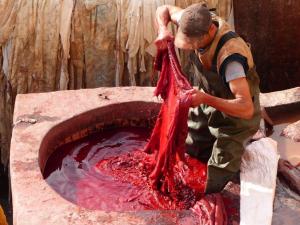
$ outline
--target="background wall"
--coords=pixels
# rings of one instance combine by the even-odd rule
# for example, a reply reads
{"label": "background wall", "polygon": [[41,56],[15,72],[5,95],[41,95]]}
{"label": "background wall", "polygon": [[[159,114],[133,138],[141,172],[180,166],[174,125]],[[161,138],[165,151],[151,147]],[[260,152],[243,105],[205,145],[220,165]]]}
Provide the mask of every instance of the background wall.
{"label": "background wall", "polygon": [[281,90],[293,87],[300,86],[300,33],[299,29],[300,23],[300,0],[256,0],[252,1],[246,0],[233,0],[235,25],[236,31],[250,42],[254,56],[258,72],[261,78],[261,92],[267,92]]}

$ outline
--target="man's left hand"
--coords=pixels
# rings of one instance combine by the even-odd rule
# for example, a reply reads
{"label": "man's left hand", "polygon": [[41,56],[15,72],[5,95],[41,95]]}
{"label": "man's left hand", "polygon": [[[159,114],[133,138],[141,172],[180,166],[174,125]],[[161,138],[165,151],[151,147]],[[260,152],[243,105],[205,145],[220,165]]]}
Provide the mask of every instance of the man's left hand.
{"label": "man's left hand", "polygon": [[192,102],[191,107],[196,107],[203,103],[204,99],[204,97],[205,93],[201,90],[198,90],[194,89],[191,91],[192,97]]}

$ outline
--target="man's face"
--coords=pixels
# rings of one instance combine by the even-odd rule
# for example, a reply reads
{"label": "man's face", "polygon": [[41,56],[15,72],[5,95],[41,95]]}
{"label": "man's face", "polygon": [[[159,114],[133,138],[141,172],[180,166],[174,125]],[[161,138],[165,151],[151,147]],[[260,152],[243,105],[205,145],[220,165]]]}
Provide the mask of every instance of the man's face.
{"label": "man's face", "polygon": [[206,47],[207,43],[207,35],[199,36],[201,37],[189,38],[185,38],[177,37],[177,34],[175,37],[175,46],[178,48],[186,50],[195,50],[197,49]]}

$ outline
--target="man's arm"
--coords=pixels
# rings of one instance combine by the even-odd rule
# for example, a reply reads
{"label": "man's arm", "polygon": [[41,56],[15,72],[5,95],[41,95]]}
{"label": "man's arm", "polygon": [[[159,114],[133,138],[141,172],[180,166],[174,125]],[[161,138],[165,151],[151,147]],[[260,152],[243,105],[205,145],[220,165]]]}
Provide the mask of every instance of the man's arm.
{"label": "man's arm", "polygon": [[158,29],[161,28],[166,28],[169,22],[171,21],[176,24],[177,24],[180,18],[183,11],[183,9],[175,6],[168,5],[165,5],[158,7],[156,11],[156,20]]}
{"label": "man's arm", "polygon": [[170,21],[171,21],[176,24],[177,24],[180,18],[183,11],[184,10],[180,8],[175,6],[168,5],[164,5],[159,7],[158,7],[156,11],[156,25],[158,33],[158,37],[155,41],[155,43],[159,49],[165,49],[167,46],[167,41],[171,41],[174,40],[173,34],[168,30],[167,26]]}
{"label": "man's arm", "polygon": [[254,111],[254,107],[250,93],[249,87],[246,78],[239,78],[229,82],[229,86],[231,91],[235,97],[235,99],[224,99],[216,97],[200,91],[196,91],[193,95],[193,101],[192,105],[195,107],[201,104],[206,104],[211,106],[215,108],[220,111],[232,116],[244,119],[251,119],[253,115]]}

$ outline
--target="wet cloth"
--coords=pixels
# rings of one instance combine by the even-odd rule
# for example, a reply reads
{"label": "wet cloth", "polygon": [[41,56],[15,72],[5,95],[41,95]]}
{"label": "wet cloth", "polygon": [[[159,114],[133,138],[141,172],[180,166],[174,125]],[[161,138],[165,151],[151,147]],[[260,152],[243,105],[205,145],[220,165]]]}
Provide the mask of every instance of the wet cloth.
{"label": "wet cloth", "polygon": [[[156,123],[149,141],[145,148],[145,151],[156,155],[155,160],[155,167],[149,177],[153,180],[154,188],[158,188],[162,191],[170,194],[178,192],[185,193],[187,186],[193,189],[192,193],[203,193],[206,181],[205,164],[199,164],[199,161],[194,159],[194,163],[190,157],[185,157],[185,140],[187,136],[188,129],[187,122],[189,108],[191,104],[191,86],[181,71],[179,63],[177,59],[173,43],[169,43],[167,50],[159,52],[155,62],[155,68],[162,71],[155,92],[156,96],[160,95],[164,99]],[[198,215],[200,224],[223,225],[227,224],[227,216],[221,194],[197,195],[197,203],[192,207],[192,211]],[[182,181],[184,186],[180,185]]]}
{"label": "wet cloth", "polygon": [[162,186],[167,186],[166,188],[170,193],[174,187],[175,187],[173,169],[176,164],[181,161],[185,162],[184,156],[185,150],[185,141],[188,131],[187,122],[188,112],[192,102],[191,93],[192,87],[182,73],[175,51],[174,44],[172,43],[168,43],[168,49],[158,53],[156,60],[155,66],[157,70],[161,70],[160,77],[155,92],[156,96],[161,96],[164,101],[162,105],[154,128],[150,139],[144,151],[156,154],[156,160],[155,167],[149,178],[153,179],[154,186],[159,185],[158,183],[162,181]]}

